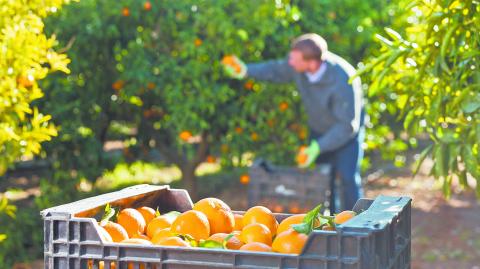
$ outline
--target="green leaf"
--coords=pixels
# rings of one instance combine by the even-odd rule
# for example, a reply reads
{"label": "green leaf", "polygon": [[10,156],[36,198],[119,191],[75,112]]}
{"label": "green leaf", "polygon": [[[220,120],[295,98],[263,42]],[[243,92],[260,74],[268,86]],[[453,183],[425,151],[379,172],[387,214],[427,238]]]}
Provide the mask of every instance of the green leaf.
{"label": "green leaf", "polygon": [[[196,247],[198,246],[200,242],[196,243],[198,242],[191,236],[187,234],[183,234],[173,233],[174,236],[179,237],[183,240],[188,242],[192,247]],[[200,241],[202,241],[201,239]]]}
{"label": "green leaf", "polygon": [[104,214],[100,221],[100,226],[102,226],[106,225],[109,220],[114,216],[115,216],[115,212],[116,212],[114,208],[109,205],[111,204],[107,204],[104,211]]}
{"label": "green leaf", "polygon": [[445,60],[446,56],[447,49],[449,48],[450,41],[452,37],[453,34],[457,28],[457,25],[455,24],[448,29],[442,41],[442,43],[440,51],[440,58],[441,56],[440,63],[442,68],[445,72],[450,73],[450,70]]}
{"label": "green leaf", "polygon": [[235,236],[232,232],[231,234],[230,234],[223,240],[222,244],[224,249],[227,249],[227,244],[230,239]]}
{"label": "green leaf", "polygon": [[393,38],[395,40],[399,41],[403,41],[403,39],[399,33],[392,29],[388,27],[385,27],[385,30],[389,36]]}
{"label": "green leaf", "polygon": [[221,249],[226,249],[225,245],[216,241],[210,240],[200,240],[199,244],[198,246],[202,248],[206,248]]}
{"label": "green leaf", "polygon": [[322,205],[320,204],[312,210],[306,214],[306,215],[303,220],[303,223],[299,224],[296,224],[292,225],[292,228],[299,233],[310,234],[314,227],[315,221],[318,217],[319,214],[322,207]]}
{"label": "green leaf", "polygon": [[433,144],[430,144],[432,145],[427,146],[422,152],[419,157],[419,158],[415,163],[415,165],[413,173],[415,175],[417,174],[421,165],[428,155],[432,150],[433,148]]}
{"label": "green leaf", "polygon": [[480,108],[480,101],[473,99],[474,100],[469,100],[471,101],[467,103],[462,105],[462,110],[466,113],[472,113],[476,111]]}
{"label": "green leaf", "polygon": [[[479,165],[477,162],[472,150],[473,149],[467,146],[464,146],[462,150],[462,158],[467,170],[473,177],[477,179],[477,182],[480,178],[480,170],[478,169]],[[479,184],[477,183],[477,184],[477,188]]]}

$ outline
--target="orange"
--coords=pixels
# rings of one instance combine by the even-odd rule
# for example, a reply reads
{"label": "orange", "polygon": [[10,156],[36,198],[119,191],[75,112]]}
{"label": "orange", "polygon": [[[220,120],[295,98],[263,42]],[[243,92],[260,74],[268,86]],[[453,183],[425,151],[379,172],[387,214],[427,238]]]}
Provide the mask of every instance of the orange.
{"label": "orange", "polygon": [[120,224],[109,221],[103,227],[110,235],[114,243],[115,242],[120,242],[124,240],[129,238],[127,231],[123,228]]}
{"label": "orange", "polygon": [[148,82],[147,85],[147,89],[151,90],[155,88],[156,86],[156,84],[152,82]]}
{"label": "orange", "polygon": [[137,212],[138,210],[142,215],[145,221],[146,225],[154,218],[155,218],[156,212],[153,208],[148,207],[144,206],[144,207],[137,208]]}
{"label": "orange", "polygon": [[235,224],[235,220],[234,215],[231,210],[229,206],[221,200],[216,198],[206,198],[199,201],[193,206],[193,210],[199,211],[203,213],[207,216],[208,221],[210,225],[210,234],[223,233],[228,233],[232,232]]}
{"label": "orange", "polygon": [[307,137],[307,129],[303,128],[299,130],[298,133],[298,137],[302,140],[306,139]]}
{"label": "orange", "polygon": [[150,238],[144,234],[138,234],[140,235],[135,235],[131,238],[143,239],[149,241],[150,241]]}
{"label": "orange", "polygon": [[123,226],[127,232],[130,238],[131,237],[144,233],[146,226],[145,220],[140,212],[135,209],[131,208],[127,208],[120,211],[117,217],[117,223]]}
{"label": "orange", "polygon": [[130,10],[126,7],[122,9],[122,15],[126,17],[128,17],[130,14]]}
{"label": "orange", "polygon": [[120,242],[121,243],[135,244],[146,245],[152,245],[152,242],[149,241],[144,239],[136,238],[129,238],[131,239],[126,239]]}
{"label": "orange", "polygon": [[336,215],[334,219],[335,224],[342,224],[356,216],[356,213],[353,211],[342,211],[342,212]]}
{"label": "orange", "polygon": [[249,175],[248,174],[244,174],[240,176],[240,183],[245,185],[249,183],[250,179]]}
{"label": "orange", "polygon": [[194,40],[194,45],[197,47],[201,45],[202,45],[203,41],[201,39],[197,38]]}
{"label": "orange", "polygon": [[236,126],[235,131],[237,134],[241,134],[243,132],[243,128],[241,127],[237,127]]}
{"label": "orange", "polygon": [[289,108],[289,104],[288,103],[284,101],[285,102],[281,102],[279,105],[280,112],[281,110],[282,112],[287,110]]}
{"label": "orange", "polygon": [[21,86],[26,87],[24,88],[28,88],[32,86],[33,86],[33,81],[32,81],[27,77],[21,76],[17,78],[17,83]]}
{"label": "orange", "polygon": [[244,245],[239,249],[242,250],[247,251],[266,252],[272,252],[272,248],[268,245],[262,243],[256,242],[251,242],[253,243],[248,243]]}
{"label": "orange", "polygon": [[271,211],[267,208],[263,206],[255,206],[246,211],[243,218],[243,225],[246,226],[249,224],[256,223],[260,223],[266,225],[271,232],[272,236],[276,234],[277,226],[278,228],[278,223],[275,217]]}
{"label": "orange", "polygon": [[[128,265],[127,269],[133,269],[135,268],[135,264],[131,262],[129,262]],[[146,268],[144,264],[139,264],[139,265],[138,269],[144,269]],[[157,267],[152,267],[155,268]]]}
{"label": "orange", "polygon": [[[89,269],[93,269],[94,267],[94,261],[92,260],[88,260],[87,267]],[[99,261],[98,264],[98,269],[103,269],[105,268],[104,264],[106,263],[103,261]],[[110,265],[110,269],[116,269],[116,265],[115,262],[111,262]]]}
{"label": "orange", "polygon": [[187,247],[191,247],[190,244],[178,237],[174,237],[173,236],[169,237],[166,237],[160,240],[156,243],[156,245],[165,246],[174,246]]}
{"label": "orange", "polygon": [[257,242],[263,243],[269,245],[271,245],[272,241],[272,235],[270,231],[266,225],[258,223],[253,223],[245,226],[242,231],[240,237],[242,241],[242,242],[246,243]]}
{"label": "orange", "polygon": [[106,228],[104,228],[100,226],[98,226],[97,229],[100,235],[101,240],[107,242],[113,242],[113,240],[111,236],[105,229]]}
{"label": "orange", "polygon": [[235,231],[241,231],[243,228],[243,216],[238,214],[234,214],[235,223],[234,230]]}
{"label": "orange", "polygon": [[237,62],[235,62],[235,58],[233,56],[229,55],[225,56],[224,56],[222,60],[222,63],[226,65],[233,65]]}
{"label": "orange", "polygon": [[252,141],[258,141],[259,137],[259,136],[256,132],[252,132],[254,133],[251,133],[251,137]]}
{"label": "orange", "polygon": [[175,236],[171,233],[170,228],[164,228],[166,229],[162,229],[156,232],[154,236],[151,240],[151,241],[153,244],[157,244],[158,242],[164,238],[169,237]]}
{"label": "orange", "polygon": [[291,228],[291,225],[295,224],[299,224],[303,222],[304,216],[305,218],[306,214],[296,214],[298,215],[293,215],[286,218],[282,221],[278,227],[277,232],[277,234],[279,234]]}
{"label": "orange", "polygon": [[164,216],[158,216],[151,220],[147,227],[147,235],[151,238],[153,238],[157,232],[158,232],[163,229],[168,228],[171,226],[173,221],[170,219]]}
{"label": "orange", "polygon": [[176,220],[172,223],[171,230],[174,233],[185,235],[191,235],[195,240],[206,239],[210,236],[210,225],[207,216],[203,213],[199,211],[194,210],[190,210],[183,213],[175,219]]}
{"label": "orange", "polygon": [[[228,240],[226,245],[227,249],[237,250],[244,245],[237,236],[233,235],[235,236],[232,237]],[[215,241],[223,244],[224,241],[229,234],[223,233],[217,233],[212,235],[207,239],[210,240]]]}
{"label": "orange", "polygon": [[216,162],[216,158],[215,156],[209,155],[206,159],[207,163],[214,163]]}
{"label": "orange", "polygon": [[282,205],[278,204],[277,204],[273,207],[273,211],[277,213],[279,213],[283,212],[284,209]]}
{"label": "orange", "polygon": [[291,212],[289,213],[296,214],[300,213],[301,209],[300,208],[298,205],[298,204],[295,203],[291,205],[289,211]]}
{"label": "orange", "polygon": [[288,230],[278,234],[272,244],[272,249],[276,252],[290,254],[300,254],[308,238],[308,235],[294,231],[293,229],[288,229]]}
{"label": "orange", "polygon": [[298,153],[296,157],[297,164],[302,164],[306,163],[307,159],[308,159],[308,155],[304,153],[306,146],[301,146],[299,149]]}
{"label": "orange", "polygon": [[146,1],[144,4],[144,8],[146,11],[150,11],[152,7],[151,2],[150,1]]}
{"label": "orange", "polygon": [[246,82],[245,81],[244,88],[248,90],[254,89],[253,88],[254,84],[252,80],[251,82],[250,80]]}
{"label": "orange", "polygon": [[121,80],[119,80],[115,81],[112,85],[112,88],[117,91],[121,90],[124,87],[125,81]]}
{"label": "orange", "polygon": [[179,138],[184,141],[187,142],[192,136],[191,132],[187,131],[183,131],[179,134]]}

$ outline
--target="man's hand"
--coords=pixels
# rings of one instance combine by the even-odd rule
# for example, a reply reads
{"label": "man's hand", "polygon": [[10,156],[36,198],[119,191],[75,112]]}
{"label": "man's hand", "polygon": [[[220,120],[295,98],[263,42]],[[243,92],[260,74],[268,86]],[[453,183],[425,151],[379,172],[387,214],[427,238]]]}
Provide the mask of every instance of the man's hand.
{"label": "man's hand", "polygon": [[225,56],[222,60],[222,63],[227,74],[229,76],[236,79],[242,79],[246,76],[247,68],[243,61],[242,61],[237,57],[234,55],[227,55],[229,56]]}
{"label": "man's hand", "polygon": [[308,167],[316,160],[320,153],[320,148],[318,143],[316,140],[312,140],[312,141],[308,147],[304,147],[300,148],[300,150],[297,156],[297,162],[299,167],[302,168],[306,168]]}

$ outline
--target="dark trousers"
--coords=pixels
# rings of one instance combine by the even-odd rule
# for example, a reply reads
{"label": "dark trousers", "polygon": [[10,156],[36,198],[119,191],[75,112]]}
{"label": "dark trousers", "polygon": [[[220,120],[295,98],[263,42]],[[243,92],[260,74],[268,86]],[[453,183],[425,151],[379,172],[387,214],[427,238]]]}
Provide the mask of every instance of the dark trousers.
{"label": "dark trousers", "polygon": [[[356,136],[340,148],[332,152],[321,153],[315,163],[327,163],[331,165],[332,169],[331,185],[330,208],[331,214],[340,210],[340,209],[336,207],[337,195],[341,194],[342,199],[341,203],[344,210],[351,210],[358,199],[363,197],[363,192],[360,173],[360,164],[363,157],[363,151],[361,146],[363,142],[365,134],[365,130],[363,125]],[[336,190],[335,182],[335,178],[339,178],[342,186],[342,190]]]}

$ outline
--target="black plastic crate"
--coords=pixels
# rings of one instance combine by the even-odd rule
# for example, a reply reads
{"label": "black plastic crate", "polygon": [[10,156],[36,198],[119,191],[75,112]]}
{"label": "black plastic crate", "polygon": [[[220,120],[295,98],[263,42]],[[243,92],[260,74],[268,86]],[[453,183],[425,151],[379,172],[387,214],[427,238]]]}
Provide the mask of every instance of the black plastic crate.
{"label": "black plastic crate", "polygon": [[[336,231],[314,231],[309,237],[304,249],[300,255],[211,249],[131,245],[114,243],[106,243],[102,241],[96,228],[98,222],[91,216],[99,216],[107,202],[114,206],[127,207],[149,206],[154,208],[158,206],[161,212],[173,210],[184,211],[192,209],[192,203],[186,191],[173,189],[166,186],[139,185],[133,187],[41,211],[44,220],[44,256],[46,269],[83,268],[149,268],[162,269],[261,268],[265,269],[284,268],[329,269],[410,269],[410,250],[411,236],[410,217],[411,199],[407,197],[395,197],[379,196],[374,200],[360,199],[355,206],[354,211],[363,213],[338,227]],[[276,214],[279,221],[285,218],[287,214]]]}
{"label": "black plastic crate", "polygon": [[275,166],[263,160],[257,160],[249,169],[250,182],[248,188],[248,194],[249,206],[262,205],[271,207],[274,212],[303,213],[311,209],[320,204],[323,204],[325,209],[329,207],[331,176],[331,169],[329,165],[317,165],[315,169],[302,169],[291,167]]}

